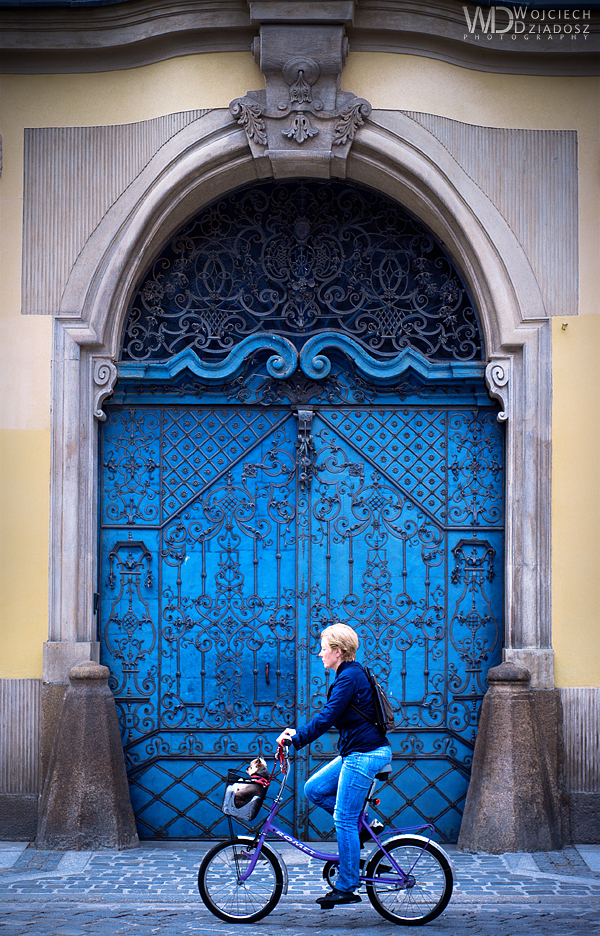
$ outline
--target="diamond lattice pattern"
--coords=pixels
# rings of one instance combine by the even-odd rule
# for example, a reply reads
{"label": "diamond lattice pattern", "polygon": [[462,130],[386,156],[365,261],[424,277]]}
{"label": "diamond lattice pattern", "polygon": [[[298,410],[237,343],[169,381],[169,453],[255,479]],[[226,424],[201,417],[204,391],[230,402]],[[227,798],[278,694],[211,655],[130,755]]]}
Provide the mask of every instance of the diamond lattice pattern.
{"label": "diamond lattice pattern", "polygon": [[259,411],[253,410],[246,412],[232,409],[214,410],[170,409],[164,408],[163,416],[161,449],[163,486],[162,499],[163,518],[168,518],[190,503],[191,499],[241,458],[247,455],[263,439],[268,436],[274,426],[281,420],[282,412],[278,410]]}
{"label": "diamond lattice pattern", "polygon": [[392,413],[388,411],[349,411],[328,413],[326,417],[341,435],[347,438],[375,464],[433,516],[444,523],[447,513],[446,446],[447,417],[445,411],[403,411]]}

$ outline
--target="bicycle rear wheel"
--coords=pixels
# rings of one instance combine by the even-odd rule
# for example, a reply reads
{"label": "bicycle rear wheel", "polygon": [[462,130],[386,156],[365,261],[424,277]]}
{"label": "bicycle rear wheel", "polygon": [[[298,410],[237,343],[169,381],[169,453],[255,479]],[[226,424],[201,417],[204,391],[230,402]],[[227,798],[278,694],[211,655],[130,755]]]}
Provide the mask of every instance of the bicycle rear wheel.
{"label": "bicycle rear wheel", "polygon": [[[441,914],[450,900],[453,887],[453,874],[451,866],[443,850],[422,836],[399,835],[384,843],[386,851],[378,849],[370,860],[366,870],[367,883],[366,888],[369,899],[376,910],[387,920],[404,925],[421,925],[429,922]],[[391,864],[388,853],[408,878],[405,882]]]}
{"label": "bicycle rear wheel", "polygon": [[198,886],[201,898],[208,909],[222,921],[247,923],[259,920],[271,912],[279,901],[283,889],[284,875],[278,856],[264,843],[254,871],[246,881],[240,883],[239,878],[247,867],[254,850],[253,842],[236,837],[232,842],[219,843],[206,854],[200,866],[198,877]]}

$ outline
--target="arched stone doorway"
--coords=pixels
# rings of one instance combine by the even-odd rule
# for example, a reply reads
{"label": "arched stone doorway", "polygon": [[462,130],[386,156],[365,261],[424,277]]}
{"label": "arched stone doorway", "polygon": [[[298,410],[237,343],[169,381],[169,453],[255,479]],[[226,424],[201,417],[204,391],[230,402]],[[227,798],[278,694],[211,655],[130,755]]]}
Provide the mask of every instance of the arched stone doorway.
{"label": "arched stone doorway", "polygon": [[[44,648],[44,697],[50,720],[45,736],[52,739],[55,699],[63,697],[69,667],[83,659],[98,659],[99,650],[95,595],[98,584],[98,422],[104,418],[103,408],[114,387],[124,318],[140,278],[160,249],[192,217],[218,197],[256,179],[259,167],[253,161],[245,137],[226,110],[216,110],[201,116],[168,141],[107,212],[82,249],[70,273],[54,322],[52,386],[52,450],[50,588],[48,641]],[[454,260],[473,297],[486,342],[485,379],[491,396],[501,402],[505,429],[506,515],[504,582],[504,657],[529,666],[535,688],[553,687],[549,586],[550,576],[550,480],[551,380],[550,331],[542,295],[526,254],[503,216],[437,139],[400,111],[375,113],[357,132],[347,166],[347,177],[385,193],[425,222]]]}
{"label": "arched stone doorway", "polygon": [[[354,184],[306,182],[255,185],[215,202],[177,234],[146,274],[132,301],[119,352],[119,378],[102,433],[100,615],[103,661],[110,665],[122,726],[134,805],[142,837],[190,838],[222,834],[221,775],[258,752],[270,753],[278,726],[304,720],[322,702],[328,685],[314,650],[320,629],[334,618],[350,622],[363,637],[365,659],[374,664],[396,703],[398,731],[393,736],[395,776],[382,805],[383,814],[404,825],[433,820],[441,837],[453,841],[458,833],[486,668],[499,662],[503,629],[503,438],[483,381],[486,357],[481,326],[457,269],[429,231],[391,200]],[[332,737],[297,757],[295,797],[287,803],[286,821],[309,838],[331,831],[305,812],[300,781],[332,752]]]}

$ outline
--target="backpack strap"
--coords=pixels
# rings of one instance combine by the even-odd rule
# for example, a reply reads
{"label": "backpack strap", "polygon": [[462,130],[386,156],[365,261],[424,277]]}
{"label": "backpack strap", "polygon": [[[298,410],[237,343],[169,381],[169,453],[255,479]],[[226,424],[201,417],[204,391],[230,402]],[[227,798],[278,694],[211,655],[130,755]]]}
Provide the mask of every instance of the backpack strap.
{"label": "backpack strap", "polygon": [[[377,729],[383,737],[386,737],[385,729],[380,728],[376,720],[368,717],[366,713],[355,704],[350,702],[349,706],[366,721]],[[334,683],[332,683],[328,689],[327,698],[327,702],[329,699],[333,689]]]}
{"label": "backpack strap", "polygon": [[379,726],[376,720],[369,718],[365,712],[356,705],[354,703],[350,703],[350,707],[357,713],[363,717],[367,722],[373,726],[385,737],[385,732]]}

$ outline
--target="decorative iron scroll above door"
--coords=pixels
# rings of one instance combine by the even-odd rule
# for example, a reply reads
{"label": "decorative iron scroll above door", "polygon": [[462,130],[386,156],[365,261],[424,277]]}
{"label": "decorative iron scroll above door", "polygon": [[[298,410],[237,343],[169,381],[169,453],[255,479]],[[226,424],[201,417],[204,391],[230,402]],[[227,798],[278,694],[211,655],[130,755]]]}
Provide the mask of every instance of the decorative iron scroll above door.
{"label": "decorative iron scroll above door", "polygon": [[358,344],[370,359],[382,362],[411,349],[429,361],[482,362],[483,342],[477,315],[454,264],[430,232],[393,201],[370,190],[345,183],[308,181],[260,184],[240,190],[207,207],[175,237],[154,262],[132,301],[123,335],[122,362],[165,361],[189,348],[206,364],[222,362],[247,337],[277,333],[300,349],[309,338],[325,333],[345,336]]}

